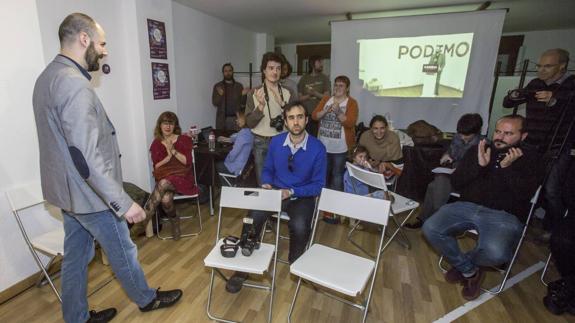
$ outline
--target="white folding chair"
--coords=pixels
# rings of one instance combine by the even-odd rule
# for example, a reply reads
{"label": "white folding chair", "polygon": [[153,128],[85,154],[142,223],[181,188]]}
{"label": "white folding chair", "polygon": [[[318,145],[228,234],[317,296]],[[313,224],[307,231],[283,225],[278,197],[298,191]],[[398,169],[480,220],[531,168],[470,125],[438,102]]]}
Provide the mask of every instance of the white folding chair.
{"label": "white folding chair", "polygon": [[[482,288],[483,291],[493,295],[496,295],[502,292],[504,288],[516,259],[527,231],[529,224],[540,194],[541,186],[539,186],[530,201],[531,206],[525,223],[523,227],[522,233],[520,238],[517,244],[513,255],[509,263],[505,269],[501,269],[496,267],[494,269],[503,274],[503,278],[501,282],[498,287],[492,289],[488,289]],[[440,269],[443,273],[447,272],[447,268],[443,265],[443,255],[441,255],[438,264]],[[464,233],[469,233],[473,235],[480,235],[476,230],[468,230]]]}
{"label": "white folding chair", "polygon": [[[45,203],[40,185],[40,182],[11,190],[6,192],[7,199],[9,203],[23,237],[30,250],[35,261],[42,273],[42,277],[49,284],[59,301],[62,302],[61,296],[54,284],[52,279],[60,274],[58,274],[51,277],[48,272],[55,260],[64,256],[64,245],[65,233],[62,226],[32,238],[29,237],[21,217],[20,211]],[[90,292],[88,296],[92,295],[104,287],[116,277],[112,276]],[[38,253],[39,252],[51,258],[46,266],[43,265]],[[41,286],[43,280],[41,278],[36,285]],[[105,255],[102,251],[102,256],[104,259]]]}
{"label": "white folding chair", "polygon": [[[33,257],[37,265],[42,272],[43,276],[51,287],[60,302],[62,302],[61,296],[57,290],[48,271],[54,260],[59,257],[63,257],[64,251],[64,231],[63,226],[53,230],[44,233],[31,239],[28,235],[20,216],[19,212],[37,205],[44,204],[43,195],[39,183],[36,185],[30,185],[11,190],[6,192],[7,198],[23,237],[30,250]],[[39,252],[51,258],[45,268],[37,252]]]}
{"label": "white folding chair", "polygon": [[[401,234],[404,243],[398,239],[398,241],[407,248],[410,249],[410,244],[407,236],[403,233],[402,228],[412,215],[419,205],[419,203],[388,190],[385,178],[382,174],[363,169],[351,163],[347,162],[346,167],[351,177],[374,188],[388,192],[393,197],[393,201],[391,207],[390,217],[397,227],[395,231],[391,235],[385,244],[382,250],[385,250],[398,234]],[[353,240],[352,236],[360,222],[357,222],[348,233],[347,237],[350,242],[369,256],[373,257],[375,256],[369,254],[364,248]],[[410,211],[400,224],[397,220],[395,216],[401,213],[407,212]],[[352,182],[355,191],[356,191],[355,184]]]}
{"label": "white folding chair", "polygon": [[[174,195],[174,203],[178,202],[191,200],[195,199],[196,203],[197,211],[197,215],[180,216],[180,220],[192,219],[197,216],[199,224],[199,230],[193,232],[181,234],[181,238],[189,237],[198,236],[203,230],[199,197],[199,189],[197,194],[189,195]],[[173,236],[170,235],[166,236],[162,236],[159,226],[160,221],[164,222],[164,223],[169,221],[169,219],[164,217],[160,217],[159,213],[161,206],[158,206],[157,210],[155,214],[156,219],[155,220],[157,237],[162,240],[173,239]],[[194,179],[195,184],[197,187],[196,165],[195,154],[193,149],[191,154],[192,158],[192,163]]]}
{"label": "white folding chair", "polygon": [[210,309],[215,272],[226,281],[229,279],[219,270],[229,270],[253,274],[262,275],[269,270],[270,263],[273,263],[273,268],[271,272],[271,284],[265,285],[244,282],[243,286],[256,288],[266,290],[270,292],[270,300],[268,318],[268,322],[271,322],[274,296],[275,280],[277,264],[277,253],[279,238],[279,220],[277,223],[275,244],[260,243],[260,248],[254,251],[251,256],[245,257],[239,250],[234,258],[226,258],[221,255],[220,247],[224,240],[220,237],[222,222],[222,208],[232,208],[250,210],[257,210],[273,212],[279,216],[281,209],[281,190],[270,190],[251,188],[222,187],[218,217],[218,223],[216,235],[215,246],[204,260],[205,266],[211,268],[210,286],[208,291],[207,314],[210,319],[220,322],[235,322],[212,314]]}
{"label": "white folding chair", "polygon": [[[383,247],[384,237],[390,211],[390,202],[382,199],[376,199],[323,188],[321,194],[316,212],[324,211],[383,226],[375,259],[368,259],[313,242],[317,231],[318,215],[315,219],[311,239],[311,247],[290,266],[290,272],[299,277],[298,282],[288,315],[288,322],[291,322],[291,317],[296,303],[302,280],[354,298],[360,298],[360,303],[348,300],[331,293],[316,290],[346,304],[362,310],[362,322],[366,321],[371,298]],[[361,297],[369,282],[367,298]]]}

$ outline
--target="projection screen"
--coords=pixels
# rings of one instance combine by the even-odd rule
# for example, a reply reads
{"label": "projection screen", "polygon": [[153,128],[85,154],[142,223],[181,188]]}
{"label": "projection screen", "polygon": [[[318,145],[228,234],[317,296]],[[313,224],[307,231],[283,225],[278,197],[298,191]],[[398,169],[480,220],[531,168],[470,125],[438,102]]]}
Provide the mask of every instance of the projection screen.
{"label": "projection screen", "polygon": [[484,119],[484,132],[486,131],[490,97],[499,43],[506,10],[484,11],[344,21],[332,22],[331,79],[339,75],[347,75],[351,81],[351,96],[358,100],[360,111],[360,121],[368,122],[374,114],[389,115],[395,128],[405,128],[414,121],[423,119],[444,131],[455,131],[457,121],[464,113],[479,113]]}

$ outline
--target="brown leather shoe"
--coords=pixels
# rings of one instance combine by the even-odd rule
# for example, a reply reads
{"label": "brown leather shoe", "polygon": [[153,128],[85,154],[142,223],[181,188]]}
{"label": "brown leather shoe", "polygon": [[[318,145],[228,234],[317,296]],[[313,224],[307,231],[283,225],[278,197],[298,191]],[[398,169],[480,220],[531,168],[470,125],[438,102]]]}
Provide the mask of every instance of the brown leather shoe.
{"label": "brown leather shoe", "polygon": [[462,292],[462,297],[469,301],[476,299],[480,295],[481,291],[481,284],[483,280],[484,276],[483,269],[479,268],[474,276],[468,278],[464,278],[464,286]]}
{"label": "brown leather shoe", "polygon": [[446,282],[454,284],[461,283],[465,281],[465,279],[463,275],[456,269],[453,267],[447,271],[444,275]]}

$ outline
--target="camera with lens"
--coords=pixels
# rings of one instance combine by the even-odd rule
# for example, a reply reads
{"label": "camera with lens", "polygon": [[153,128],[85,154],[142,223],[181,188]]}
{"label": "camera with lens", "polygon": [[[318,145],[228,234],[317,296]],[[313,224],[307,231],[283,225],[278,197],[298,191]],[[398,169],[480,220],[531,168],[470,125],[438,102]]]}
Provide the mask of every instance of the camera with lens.
{"label": "camera with lens", "polygon": [[535,98],[535,93],[538,91],[531,90],[525,89],[527,88],[523,88],[521,89],[515,89],[508,92],[508,98],[515,101],[520,101],[531,100]]}
{"label": "camera with lens", "polygon": [[260,243],[256,236],[255,228],[253,224],[253,218],[244,218],[243,221],[242,233],[240,239],[239,245],[241,248],[242,255],[247,256],[251,256],[254,250],[259,249]]}
{"label": "camera with lens", "polygon": [[281,114],[272,119],[270,119],[270,127],[274,128],[279,132],[281,132],[283,130],[284,126],[284,120]]}

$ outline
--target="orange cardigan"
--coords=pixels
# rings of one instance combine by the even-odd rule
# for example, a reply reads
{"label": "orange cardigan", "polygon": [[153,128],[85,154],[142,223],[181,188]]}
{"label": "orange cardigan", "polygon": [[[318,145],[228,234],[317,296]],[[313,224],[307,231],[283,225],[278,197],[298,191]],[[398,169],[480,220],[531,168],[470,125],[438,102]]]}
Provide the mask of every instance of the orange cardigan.
{"label": "orange cardigan", "polygon": [[[344,127],[344,132],[347,146],[349,150],[353,148],[355,144],[355,127],[358,117],[358,105],[356,100],[351,97],[348,97],[348,102],[346,108],[346,121],[342,122],[342,126]],[[330,98],[330,96],[324,96],[321,101],[320,101],[311,115],[312,119],[318,121],[317,114],[322,111],[325,105]]]}

